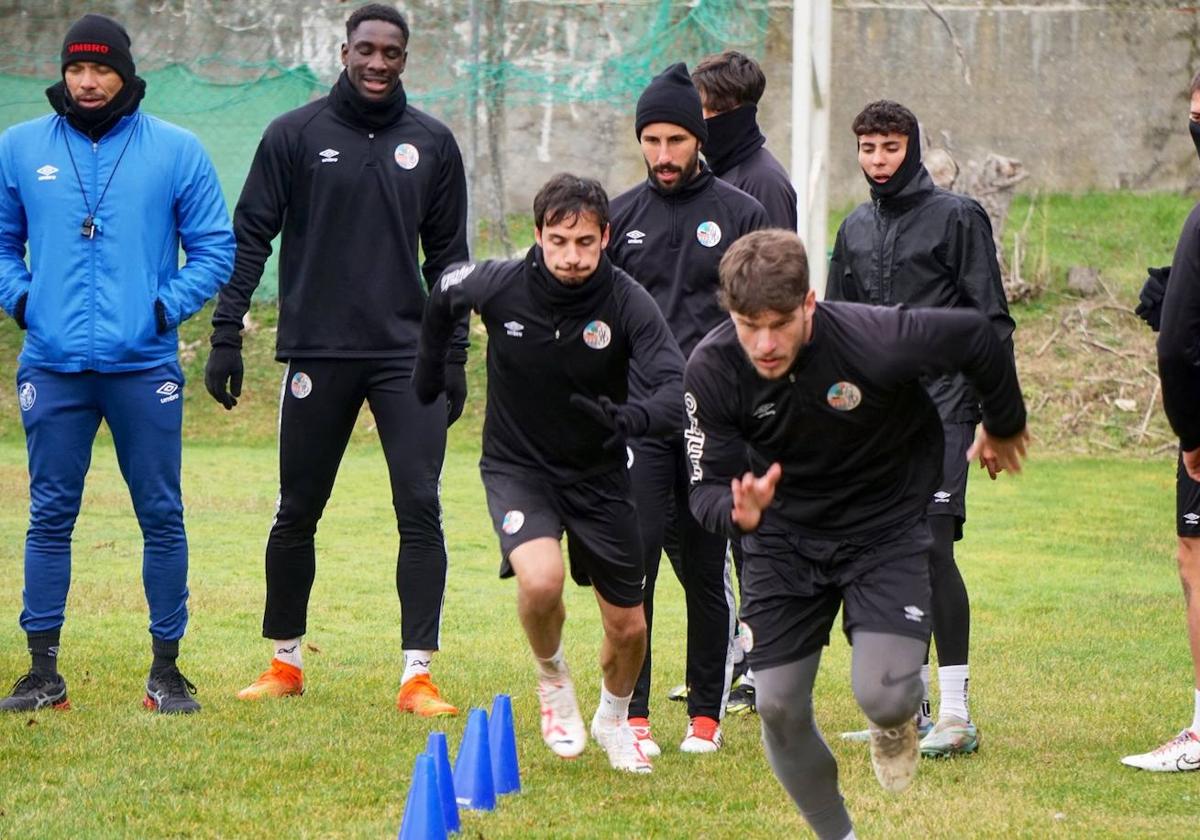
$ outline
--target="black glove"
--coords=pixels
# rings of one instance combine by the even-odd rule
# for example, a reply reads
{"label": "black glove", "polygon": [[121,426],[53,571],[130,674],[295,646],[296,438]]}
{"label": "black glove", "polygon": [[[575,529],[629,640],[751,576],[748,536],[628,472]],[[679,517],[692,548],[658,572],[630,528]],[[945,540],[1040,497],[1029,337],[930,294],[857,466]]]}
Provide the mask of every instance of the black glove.
{"label": "black glove", "polygon": [[211,338],[212,348],[205,369],[205,385],[211,396],[229,411],[235,406],[240,395],[243,379],[243,366],[240,335],[236,332],[217,330]]}
{"label": "black glove", "polygon": [[445,389],[448,412],[448,427],[453,425],[463,412],[467,396],[468,389],[464,364],[451,362],[447,364],[445,371]]}
{"label": "black glove", "polygon": [[446,390],[446,366],[444,360],[432,361],[424,355],[418,355],[414,368],[412,382],[414,392],[419,402],[425,406],[433,403],[437,396]]}
{"label": "black glove", "polygon": [[1157,333],[1160,329],[1162,304],[1169,278],[1170,266],[1159,268],[1148,268],[1148,277],[1139,294],[1139,303],[1134,312],[1140,317]]}
{"label": "black glove", "polygon": [[160,335],[165,334],[170,328],[168,323],[166,310],[164,305],[160,299],[156,299],[154,305],[156,325],[156,332]]}
{"label": "black glove", "polygon": [[649,427],[649,415],[643,407],[634,403],[615,404],[609,397],[602,395],[595,401],[581,394],[575,393],[568,398],[570,404],[606,428],[612,430],[613,434],[603,442],[604,449],[624,449],[627,438],[643,436]]}
{"label": "black glove", "polygon": [[25,315],[28,298],[28,293],[24,293],[17,301],[13,310],[13,320],[21,330],[27,330],[27,324],[25,319]]}

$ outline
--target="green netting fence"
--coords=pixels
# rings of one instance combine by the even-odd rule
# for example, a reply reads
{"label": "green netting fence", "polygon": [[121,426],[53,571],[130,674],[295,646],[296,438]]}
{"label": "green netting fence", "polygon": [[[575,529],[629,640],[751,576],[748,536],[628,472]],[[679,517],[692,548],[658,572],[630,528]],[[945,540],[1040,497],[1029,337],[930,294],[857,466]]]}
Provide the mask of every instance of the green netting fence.
{"label": "green netting fence", "polygon": [[[453,126],[467,159],[476,220],[504,227],[504,157],[522,152],[494,142],[507,116],[523,109],[556,106],[613,109],[613,118],[628,121],[630,107],[649,79],[672,61],[692,61],[730,46],[761,54],[772,21],[767,0],[690,0],[630,0],[613,3],[553,2],[523,3],[510,0],[471,0],[467,2],[425,1],[407,9],[414,30],[406,82],[411,100]],[[241,31],[255,22],[229,18],[224,36],[237,32],[236,44],[221,49],[211,38],[199,41],[202,47],[219,47],[201,56],[189,56],[170,19],[155,19],[156,8],[120,16],[133,35],[140,75],[148,81],[144,110],[196,132],[212,158],[232,210],[262,132],[271,119],[326,92],[339,69],[335,51],[345,34],[338,26],[358,3],[322,4],[328,23],[321,33],[320,61],[294,62],[304,51],[280,42],[279,33],[264,25],[254,39]],[[0,129],[49,112],[44,89],[58,79],[57,45],[70,20],[85,11],[110,11],[82,2],[39,21],[37,51],[0,50]],[[202,3],[218,23],[238,5],[244,17],[255,4]],[[279,0],[271,5],[274,14],[304,13],[314,4]],[[276,288],[276,269],[269,265],[259,294],[273,298]],[[157,40],[143,33],[162,30]]]}

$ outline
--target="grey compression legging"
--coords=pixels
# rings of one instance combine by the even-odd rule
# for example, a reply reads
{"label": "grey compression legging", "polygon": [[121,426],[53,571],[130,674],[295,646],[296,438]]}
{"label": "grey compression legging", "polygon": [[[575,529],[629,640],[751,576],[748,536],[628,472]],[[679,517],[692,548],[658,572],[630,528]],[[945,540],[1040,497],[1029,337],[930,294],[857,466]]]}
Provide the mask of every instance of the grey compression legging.
{"label": "grey compression legging", "polygon": [[[820,840],[840,840],[851,832],[851,821],[838,789],[836,761],[816,727],[812,711],[812,690],[821,657],[820,649],[801,660],[761,670],[756,668],[756,698],[767,756],[774,772]],[[852,686],[857,702],[874,726],[887,729],[901,724],[915,715],[923,695],[920,671],[927,644],[916,638],[873,632],[853,633]]]}

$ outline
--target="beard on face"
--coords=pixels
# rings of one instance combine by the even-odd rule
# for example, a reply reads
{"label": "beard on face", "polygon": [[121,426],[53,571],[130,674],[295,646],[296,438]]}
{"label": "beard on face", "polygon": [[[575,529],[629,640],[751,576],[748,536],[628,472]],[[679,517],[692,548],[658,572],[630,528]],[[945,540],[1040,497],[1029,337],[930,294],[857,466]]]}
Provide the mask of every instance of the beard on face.
{"label": "beard on face", "polygon": [[[647,161],[646,165],[648,176],[664,194],[672,194],[682,189],[698,173],[699,163],[699,151],[697,150],[683,168],[678,167],[670,164],[657,167],[653,167]],[[679,173],[679,177],[670,185],[664,184],[659,177],[658,172],[672,172]]]}

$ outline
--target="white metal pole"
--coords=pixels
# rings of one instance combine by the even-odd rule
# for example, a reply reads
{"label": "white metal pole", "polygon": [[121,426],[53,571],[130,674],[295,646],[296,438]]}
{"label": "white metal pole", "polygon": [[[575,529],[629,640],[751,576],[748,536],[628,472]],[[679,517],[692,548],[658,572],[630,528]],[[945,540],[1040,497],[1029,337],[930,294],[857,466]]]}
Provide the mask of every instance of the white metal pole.
{"label": "white metal pole", "polygon": [[792,147],[791,174],[797,192],[798,230],[809,252],[811,284],[823,296],[827,267],[826,244],[829,126],[832,19],[831,0],[794,0],[793,9]]}

